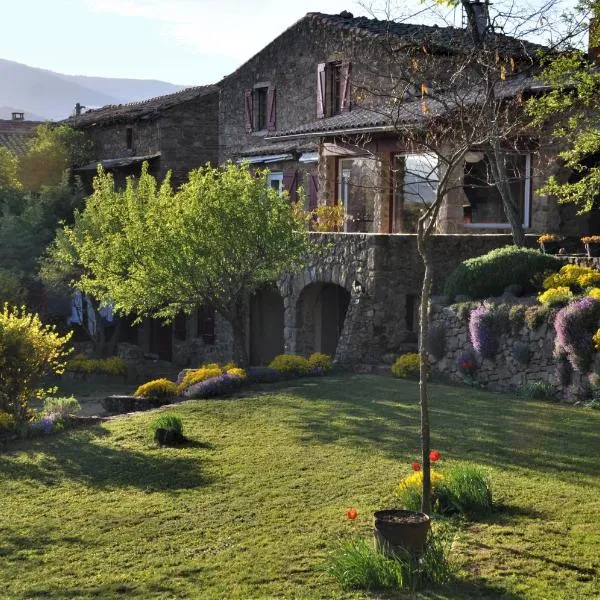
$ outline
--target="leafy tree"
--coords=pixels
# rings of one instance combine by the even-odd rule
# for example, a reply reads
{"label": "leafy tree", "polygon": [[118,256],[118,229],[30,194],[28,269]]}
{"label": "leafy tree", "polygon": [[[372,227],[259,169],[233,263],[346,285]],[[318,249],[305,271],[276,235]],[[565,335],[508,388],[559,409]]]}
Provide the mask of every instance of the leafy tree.
{"label": "leafy tree", "polygon": [[19,179],[26,190],[40,191],[43,186],[52,186],[59,185],[63,179],[65,171],[70,168],[80,166],[88,162],[91,155],[91,142],[86,140],[84,132],[75,130],[67,125],[53,125],[49,123],[38,126],[28,144],[27,153],[19,160]]}
{"label": "leafy tree", "polygon": [[0,146],[0,189],[4,188],[17,189],[21,187],[21,184],[18,178],[18,158],[9,150],[5,146]]}
{"label": "leafy tree", "polygon": [[231,325],[234,337],[234,358],[241,364],[246,364],[245,315],[246,303],[251,294],[264,284],[299,266],[311,247],[304,223],[295,215],[287,199],[267,186],[267,172],[251,173],[246,165],[229,164],[217,169],[207,166],[191,172],[187,183],[174,193],[168,176],[159,188],[145,164],[137,184],[129,179],[125,191],[116,191],[112,176],[100,170],[84,211],[76,213],[74,225],[62,230],[75,254],[69,265],[79,263],[81,270],[75,285],[101,302],[112,302],[118,312],[156,317],[169,320],[182,311],[188,313],[203,305],[212,305]]}

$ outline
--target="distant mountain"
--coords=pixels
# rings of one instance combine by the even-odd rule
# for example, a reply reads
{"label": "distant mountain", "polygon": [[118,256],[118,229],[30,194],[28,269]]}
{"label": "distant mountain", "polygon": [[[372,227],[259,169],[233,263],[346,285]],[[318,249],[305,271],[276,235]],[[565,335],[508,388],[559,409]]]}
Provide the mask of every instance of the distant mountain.
{"label": "distant mountain", "polygon": [[[36,120],[58,120],[68,117],[72,112],[77,102],[87,107],[96,107],[108,104],[118,104],[140,100],[177,91],[185,87],[161,81],[94,77],[66,75],[47,70],[32,67],[8,60],[0,59],[0,105],[1,109],[0,118],[9,118],[13,110],[25,111],[27,120],[30,112]],[[7,117],[2,117],[5,109],[9,109]]]}

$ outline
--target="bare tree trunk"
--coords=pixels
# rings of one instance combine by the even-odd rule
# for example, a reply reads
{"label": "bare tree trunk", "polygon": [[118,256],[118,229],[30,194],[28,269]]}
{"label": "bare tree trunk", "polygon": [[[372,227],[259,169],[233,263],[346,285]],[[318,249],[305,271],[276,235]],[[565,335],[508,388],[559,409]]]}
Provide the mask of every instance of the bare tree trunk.
{"label": "bare tree trunk", "polygon": [[433,279],[430,250],[428,237],[423,228],[423,223],[419,221],[418,240],[418,250],[422,258],[424,266],[424,275],[422,287],[420,306],[420,329],[419,340],[420,374],[419,390],[420,394],[420,416],[423,478],[421,511],[429,515],[431,508],[430,439],[430,432],[428,398],[429,356],[428,352],[429,340],[429,304]]}

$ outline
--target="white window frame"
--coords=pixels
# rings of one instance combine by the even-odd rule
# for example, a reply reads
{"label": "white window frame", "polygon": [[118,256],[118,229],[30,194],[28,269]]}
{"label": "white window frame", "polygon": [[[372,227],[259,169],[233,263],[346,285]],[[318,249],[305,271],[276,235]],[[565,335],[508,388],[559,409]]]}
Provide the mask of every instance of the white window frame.
{"label": "white window frame", "polygon": [[[531,154],[525,154],[525,177],[524,182],[525,188],[524,193],[523,228],[527,229],[531,227],[531,202],[532,204],[531,167],[532,163]],[[510,223],[465,223],[464,226],[467,229],[510,229],[511,227]]]}
{"label": "white window frame", "polygon": [[268,176],[268,185],[271,189],[275,189],[271,182],[278,182],[278,192],[281,196],[283,193],[283,172],[271,172]]}
{"label": "white window frame", "polygon": [[[347,169],[343,168],[344,161],[348,161],[352,162],[353,159],[349,158],[340,158],[338,165],[339,170],[338,193],[338,200],[343,203],[344,213],[344,232],[348,232],[348,220],[345,218],[348,213],[348,206],[349,194],[348,183],[352,169]],[[344,173],[348,173],[345,178]]]}

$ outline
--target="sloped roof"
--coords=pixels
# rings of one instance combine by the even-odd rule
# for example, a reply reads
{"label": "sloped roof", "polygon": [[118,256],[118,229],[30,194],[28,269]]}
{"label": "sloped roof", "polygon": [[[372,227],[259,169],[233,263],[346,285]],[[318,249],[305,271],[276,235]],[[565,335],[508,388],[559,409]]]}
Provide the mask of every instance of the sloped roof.
{"label": "sloped roof", "polygon": [[4,146],[17,155],[22,155],[26,153],[28,141],[36,127],[44,123],[37,121],[14,120],[0,120],[0,146]]}
{"label": "sloped roof", "polygon": [[[412,43],[427,43],[428,47],[453,51],[473,49],[473,41],[469,28],[443,27],[399,22],[363,17],[354,17],[346,11],[333,15],[316,12],[308,13],[305,18],[327,25],[344,30],[351,31],[359,35],[377,37],[391,36]],[[487,33],[486,38],[486,44],[514,56],[526,55],[534,56],[537,50],[544,47],[528,41],[497,33]]]}
{"label": "sloped roof", "polygon": [[217,91],[217,85],[207,85],[187,88],[171,94],[152,98],[146,100],[116,105],[109,105],[96,109],[87,111],[78,116],[71,117],[65,121],[74,127],[84,127],[111,122],[130,122],[139,119],[150,118],[172,107],[204,96]]}

